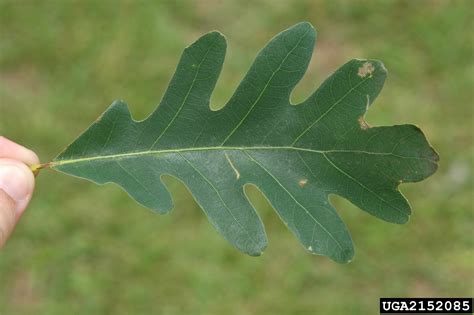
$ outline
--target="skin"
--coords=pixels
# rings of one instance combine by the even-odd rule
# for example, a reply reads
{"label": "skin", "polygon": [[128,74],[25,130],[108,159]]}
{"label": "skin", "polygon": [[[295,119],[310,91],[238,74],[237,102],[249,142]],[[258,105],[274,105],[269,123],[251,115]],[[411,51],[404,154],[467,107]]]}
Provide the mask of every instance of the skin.
{"label": "skin", "polygon": [[0,249],[4,247],[5,243],[12,233],[16,225],[30,202],[34,189],[35,183],[35,179],[33,174],[27,165],[39,164],[38,156],[32,151],[0,135]]}

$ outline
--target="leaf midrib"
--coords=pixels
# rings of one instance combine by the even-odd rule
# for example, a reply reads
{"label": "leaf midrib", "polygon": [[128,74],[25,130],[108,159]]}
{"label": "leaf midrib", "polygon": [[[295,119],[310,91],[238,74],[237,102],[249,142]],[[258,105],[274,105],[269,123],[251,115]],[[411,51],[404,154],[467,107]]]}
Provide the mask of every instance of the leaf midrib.
{"label": "leaf midrib", "polygon": [[247,147],[243,146],[241,147],[233,146],[234,147],[225,146],[227,147],[218,146],[214,147],[201,147],[177,149],[151,150],[116,154],[87,157],[75,159],[63,160],[57,160],[50,163],[50,167],[54,167],[69,164],[88,162],[99,160],[113,160],[134,157],[139,157],[153,155],[173,154],[190,152],[223,151],[241,151],[264,150],[290,150],[308,152],[320,154],[342,153],[363,154],[373,155],[392,156],[405,159],[415,159],[428,161],[436,164],[436,161],[428,158],[420,157],[403,156],[395,154],[392,152],[381,152],[358,150],[340,150],[336,149],[330,150],[317,150],[306,148],[290,146],[272,146],[274,147],[264,146]]}

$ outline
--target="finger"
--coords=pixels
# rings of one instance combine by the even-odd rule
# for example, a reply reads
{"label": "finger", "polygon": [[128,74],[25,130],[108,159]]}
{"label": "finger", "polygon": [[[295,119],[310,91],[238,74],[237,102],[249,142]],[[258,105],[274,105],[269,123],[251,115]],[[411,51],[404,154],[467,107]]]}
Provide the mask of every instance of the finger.
{"label": "finger", "polygon": [[8,238],[11,234],[14,228],[16,221],[15,201],[4,191],[0,188],[0,248],[2,248]]}
{"label": "finger", "polygon": [[15,217],[18,219],[24,211],[32,196],[34,188],[35,182],[33,174],[26,164],[16,160],[0,158],[0,188],[13,200],[14,204]]}
{"label": "finger", "polygon": [[21,161],[26,164],[29,165],[39,164],[39,160],[37,155],[32,151],[0,135],[0,158],[7,158]]}

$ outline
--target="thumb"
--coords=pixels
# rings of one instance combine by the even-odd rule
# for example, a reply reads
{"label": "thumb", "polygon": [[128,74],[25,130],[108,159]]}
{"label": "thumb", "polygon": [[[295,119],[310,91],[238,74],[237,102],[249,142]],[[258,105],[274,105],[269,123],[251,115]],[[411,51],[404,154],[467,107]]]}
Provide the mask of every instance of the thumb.
{"label": "thumb", "polygon": [[34,176],[27,166],[23,163],[15,160],[7,159],[0,159],[0,248],[2,247],[13,230],[16,223],[23,212],[26,208],[31,198],[34,187]]}

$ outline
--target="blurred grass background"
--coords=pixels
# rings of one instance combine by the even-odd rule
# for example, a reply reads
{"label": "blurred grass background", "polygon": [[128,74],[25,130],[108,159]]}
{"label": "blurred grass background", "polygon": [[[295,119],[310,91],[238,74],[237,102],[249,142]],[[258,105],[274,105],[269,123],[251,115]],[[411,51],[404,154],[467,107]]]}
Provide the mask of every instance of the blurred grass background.
{"label": "blurred grass background", "polygon": [[37,178],[37,189],[32,203],[0,257],[0,314],[377,314],[379,297],[402,296],[473,296],[473,126],[473,1],[467,1],[198,1],[26,1],[0,0],[0,134],[35,150],[44,162],[49,161],[81,132],[116,98],[127,100],[136,119],[146,118],[160,100],[184,47],[206,32],[217,28],[228,38],[228,52],[222,74],[213,97],[213,105],[220,106],[229,98],[256,54],[273,35],[299,21],[310,21],[318,31],[318,42],[308,73],[292,95],[295,102],[306,97],[332,72],[349,59],[358,57],[382,59],[390,72],[384,90],[370,110],[367,119],[373,125],[412,123],[421,126],[441,157],[440,171],[426,181],[401,187],[415,210],[408,225],[398,226],[377,220],[340,198],[331,199],[352,232],[357,254],[352,264],[339,265],[326,258],[307,254],[256,190],[249,192],[267,228],[269,247],[261,258],[252,258],[239,253],[214,231],[186,189],[177,181],[169,180],[176,207],[170,215],[158,216],[140,206],[114,185],[100,186],[46,170]]}

